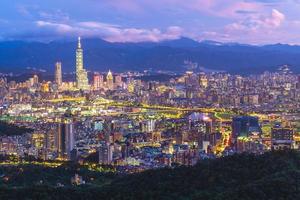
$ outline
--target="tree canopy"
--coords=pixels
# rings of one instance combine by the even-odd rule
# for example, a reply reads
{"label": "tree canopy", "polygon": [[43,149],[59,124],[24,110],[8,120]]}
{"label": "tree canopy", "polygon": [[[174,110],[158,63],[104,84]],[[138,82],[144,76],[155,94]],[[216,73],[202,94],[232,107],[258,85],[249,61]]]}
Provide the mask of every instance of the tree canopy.
{"label": "tree canopy", "polygon": [[[241,200],[288,199],[300,199],[300,153],[295,151],[282,151],[278,152],[268,152],[263,155],[241,154],[210,160],[204,160],[195,166],[189,167],[181,167],[150,170],[140,173],[124,175],[114,174],[93,173],[74,167],[68,167],[64,166],[52,169],[42,168],[31,168],[27,174],[36,175],[29,178],[21,178],[27,169],[17,175],[18,184],[7,183],[1,182],[0,199],[18,199],[25,197],[29,199],[140,199],[183,199],[236,200]],[[75,172],[82,176],[88,183],[83,186],[76,186],[68,185],[68,181]],[[56,187],[52,184],[59,180],[64,183],[65,187]],[[2,173],[8,175],[7,169],[2,168]],[[37,181],[44,177],[43,185]]]}

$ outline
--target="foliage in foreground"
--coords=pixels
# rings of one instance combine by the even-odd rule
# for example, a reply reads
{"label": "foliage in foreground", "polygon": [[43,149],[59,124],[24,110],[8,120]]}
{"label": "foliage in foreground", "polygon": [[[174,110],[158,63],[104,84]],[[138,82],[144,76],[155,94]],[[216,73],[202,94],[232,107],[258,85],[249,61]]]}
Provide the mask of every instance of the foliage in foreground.
{"label": "foliage in foreground", "polygon": [[0,199],[32,199],[140,199],[188,199],[237,200],[260,199],[258,200],[271,199],[300,199],[300,153],[292,151],[286,151],[284,152],[270,152],[259,156],[244,154],[231,156],[213,160],[206,160],[193,167],[182,167],[171,169],[150,170],[142,173],[123,176],[112,176],[101,183],[100,185],[94,184],[76,187],[69,186],[61,187],[54,187],[48,185],[13,187],[2,185],[0,191]]}

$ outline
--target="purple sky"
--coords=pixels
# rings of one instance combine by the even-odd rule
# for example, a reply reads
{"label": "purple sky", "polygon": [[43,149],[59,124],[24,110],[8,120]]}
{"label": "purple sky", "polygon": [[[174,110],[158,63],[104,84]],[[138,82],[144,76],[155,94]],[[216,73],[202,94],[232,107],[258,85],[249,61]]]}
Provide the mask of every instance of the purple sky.
{"label": "purple sky", "polygon": [[158,41],[188,37],[197,40],[214,40],[224,42],[236,42],[252,44],[283,43],[300,44],[300,0],[1,0],[0,11],[0,40],[20,39],[46,41],[58,39],[73,38],[79,35],[83,37],[97,37],[114,42],[125,42]]}

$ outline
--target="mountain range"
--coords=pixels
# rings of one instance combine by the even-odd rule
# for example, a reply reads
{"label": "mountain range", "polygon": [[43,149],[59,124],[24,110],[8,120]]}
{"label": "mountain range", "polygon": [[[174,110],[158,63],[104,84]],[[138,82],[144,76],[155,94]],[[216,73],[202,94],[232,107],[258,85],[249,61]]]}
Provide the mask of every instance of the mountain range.
{"label": "mountain range", "polygon": [[[204,70],[225,71],[230,73],[249,74],[254,74],[261,73],[265,71],[276,71],[279,66],[288,64],[293,72],[300,73],[300,46],[283,44],[278,44],[259,46],[234,43],[223,43],[212,41],[203,41],[199,42],[186,38],[182,38],[175,40],[159,42],[123,43],[112,43],[99,39],[91,38],[82,40],[82,44],[84,51],[84,58],[85,68],[90,71],[106,71],[110,69],[117,72],[121,72],[127,70],[134,70],[141,71],[147,69],[177,72],[181,72],[192,69],[195,70]],[[6,41],[0,42],[0,72],[12,72],[29,69],[43,69],[50,73],[54,72],[54,63],[58,61],[62,62],[64,72],[71,72],[75,70],[75,53],[77,41],[55,41],[47,43],[38,42],[16,41]]]}

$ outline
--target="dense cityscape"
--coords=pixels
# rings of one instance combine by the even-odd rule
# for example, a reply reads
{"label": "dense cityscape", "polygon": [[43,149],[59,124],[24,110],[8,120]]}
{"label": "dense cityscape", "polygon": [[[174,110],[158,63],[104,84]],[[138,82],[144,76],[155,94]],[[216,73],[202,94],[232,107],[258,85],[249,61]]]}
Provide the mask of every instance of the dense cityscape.
{"label": "dense cityscape", "polygon": [[[53,67],[54,76],[52,81],[41,80],[37,74],[25,82],[7,81],[7,77],[3,76],[0,80],[0,105],[1,121],[31,130],[23,134],[2,134],[0,140],[0,153],[4,156],[17,156],[17,161],[2,160],[2,165],[22,163],[22,158],[31,157],[46,165],[57,166],[66,161],[71,161],[92,166],[105,171],[105,166],[120,172],[130,173],[159,168],[170,167],[181,165],[192,166],[205,159],[210,159],[246,152],[260,155],[271,150],[294,149],[300,149],[300,76],[292,72],[287,65],[279,67],[277,72],[266,72],[262,74],[245,76],[216,72],[209,73],[188,71],[166,81],[146,81],[141,78],[148,72],[131,72],[115,73],[111,71],[103,73],[97,72],[92,73],[92,80],[88,80],[88,73],[84,66],[84,45],[78,37],[78,45],[76,51],[76,81],[72,82],[63,80],[63,63],[58,61]],[[77,174],[75,180],[83,182]]]}
{"label": "dense cityscape", "polygon": [[0,7],[0,200],[176,200],[300,200],[300,0],[96,0],[43,0],[1,0]]}

